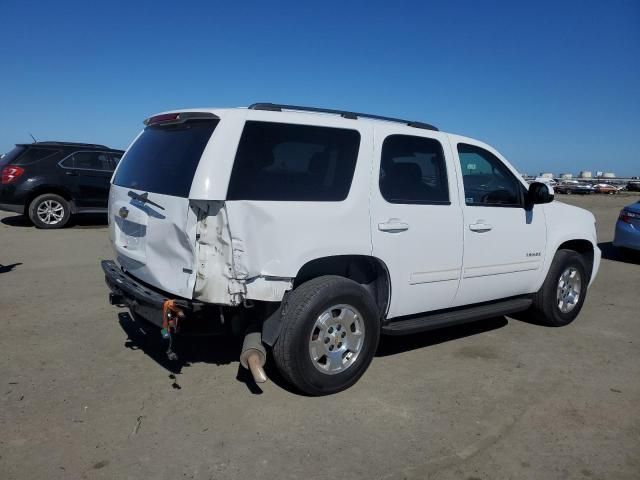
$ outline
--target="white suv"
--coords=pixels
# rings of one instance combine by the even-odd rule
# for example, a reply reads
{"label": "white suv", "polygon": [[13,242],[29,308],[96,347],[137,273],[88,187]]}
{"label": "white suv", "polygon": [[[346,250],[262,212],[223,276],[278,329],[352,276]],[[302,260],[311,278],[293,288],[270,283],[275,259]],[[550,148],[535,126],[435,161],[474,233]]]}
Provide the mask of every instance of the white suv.
{"label": "white suv", "polygon": [[334,393],[353,385],[371,363],[381,334],[407,334],[480,319],[525,311],[551,326],[567,325],[578,315],[600,262],[593,214],[553,200],[552,190],[540,182],[529,186],[496,150],[477,140],[442,132],[428,124],[359,113],[285,105],[255,104],[248,108],[182,110],[153,116],[125,154],[113,176],[109,202],[109,230],[118,262],[102,261],[112,304],[129,307],[133,315],[162,327],[163,336],[171,340],[174,334],[201,331],[246,335],[240,362],[263,382],[267,346],[284,377],[303,392],[315,395]]}

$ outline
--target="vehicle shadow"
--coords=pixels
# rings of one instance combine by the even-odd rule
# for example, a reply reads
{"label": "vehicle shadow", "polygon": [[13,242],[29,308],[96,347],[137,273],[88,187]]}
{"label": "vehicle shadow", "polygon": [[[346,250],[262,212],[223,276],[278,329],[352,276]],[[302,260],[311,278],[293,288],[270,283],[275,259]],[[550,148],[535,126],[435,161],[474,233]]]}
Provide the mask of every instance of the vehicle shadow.
{"label": "vehicle shadow", "polygon": [[27,216],[18,214],[13,216],[3,218],[0,220],[3,224],[14,227],[30,227],[34,228],[33,224],[30,221]]}
{"label": "vehicle shadow", "polygon": [[616,247],[610,242],[600,242],[598,245],[602,253],[602,258],[608,260],[631,264],[640,265],[640,252],[636,252],[629,250],[623,250]]}
{"label": "vehicle shadow", "polygon": [[[161,337],[159,328],[144,321],[135,321],[128,312],[120,312],[118,316],[119,324],[127,335],[124,347],[141,351],[170,373],[174,388],[180,388],[174,375],[182,374],[183,369],[200,362],[216,365],[238,364],[237,381],[245,384],[250,393],[258,395],[264,393],[259,385],[255,383],[250,373],[238,363],[243,341],[240,337],[222,336],[202,336],[176,337],[172,346],[178,357],[177,360],[170,360],[167,355],[168,342]],[[508,320],[503,316],[417,334],[402,336],[382,336],[375,357],[384,357],[423,348],[498,329],[508,325]],[[292,388],[280,374],[271,357],[265,366],[268,378],[279,387],[293,394],[305,396],[305,394]]]}
{"label": "vehicle shadow", "polygon": [[19,266],[23,264],[20,262],[16,263],[15,263],[7,265],[0,264],[0,274],[5,273],[11,272],[16,266]]}
{"label": "vehicle shadow", "polygon": [[[195,363],[207,363],[217,365],[238,364],[237,380],[245,384],[250,392],[254,394],[263,394],[262,390],[254,381],[250,373],[240,365],[239,361],[242,345],[242,338],[230,336],[176,336],[173,341],[172,348],[177,355],[177,360],[170,360],[167,355],[168,341],[162,338],[159,328],[142,320],[137,321],[127,312],[122,312],[117,315],[121,327],[128,336],[124,346],[132,350],[140,350],[171,374],[174,388],[181,388],[174,377]],[[266,369],[269,379],[283,388],[288,389],[281,377],[277,373],[276,369],[267,365]]]}
{"label": "vehicle shadow", "polygon": [[108,225],[108,215],[105,213],[95,213],[93,214],[78,214],[73,216],[70,221],[69,226],[73,228],[81,229],[102,228]]}
{"label": "vehicle shadow", "polygon": [[408,335],[396,336],[382,335],[380,341],[375,357],[383,357],[432,346],[505,327],[508,323],[507,318],[503,316],[492,318],[420,333]]}
{"label": "vehicle shadow", "polygon": [[[96,228],[102,228],[108,224],[108,218],[106,214],[77,214],[72,217],[67,228],[87,229]],[[14,227],[36,228],[26,215],[18,215],[2,218],[0,222],[6,225]]]}

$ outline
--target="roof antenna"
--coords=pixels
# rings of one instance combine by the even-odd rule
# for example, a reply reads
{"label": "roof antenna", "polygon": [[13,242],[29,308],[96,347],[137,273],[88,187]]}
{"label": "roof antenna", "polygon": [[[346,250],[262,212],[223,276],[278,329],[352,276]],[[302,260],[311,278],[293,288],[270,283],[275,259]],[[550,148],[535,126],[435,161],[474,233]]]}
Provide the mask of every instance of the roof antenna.
{"label": "roof antenna", "polygon": [[32,139],[33,139],[33,143],[37,143],[37,141],[35,137],[29,132],[28,132]]}

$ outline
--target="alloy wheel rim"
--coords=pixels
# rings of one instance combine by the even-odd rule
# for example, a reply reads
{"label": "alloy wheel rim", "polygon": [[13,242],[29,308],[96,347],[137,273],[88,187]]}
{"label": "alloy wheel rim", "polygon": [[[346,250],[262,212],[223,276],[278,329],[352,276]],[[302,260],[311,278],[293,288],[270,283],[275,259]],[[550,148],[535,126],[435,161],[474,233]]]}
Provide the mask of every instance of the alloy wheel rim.
{"label": "alloy wheel rim", "polygon": [[358,310],[351,305],[339,304],[326,309],[318,316],[311,331],[309,339],[309,354],[315,368],[324,374],[333,375],[343,372],[352,366],[359,356],[364,346],[365,330],[363,319]]}
{"label": "alloy wheel rim", "polygon": [[580,299],[582,283],[580,272],[574,267],[569,267],[564,270],[558,281],[557,292],[557,303],[559,310],[563,313],[570,313],[576,306]]}
{"label": "alloy wheel rim", "polygon": [[65,212],[63,205],[59,202],[55,200],[46,200],[39,204],[36,212],[39,219],[44,223],[48,225],[53,225],[59,223],[64,217]]}

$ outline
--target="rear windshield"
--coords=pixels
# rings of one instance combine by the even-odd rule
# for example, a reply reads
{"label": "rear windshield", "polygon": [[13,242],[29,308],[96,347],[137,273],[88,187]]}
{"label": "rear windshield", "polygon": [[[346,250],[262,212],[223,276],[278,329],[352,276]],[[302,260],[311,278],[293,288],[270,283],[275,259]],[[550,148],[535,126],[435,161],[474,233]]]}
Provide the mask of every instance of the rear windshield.
{"label": "rear windshield", "polygon": [[188,197],[194,175],[203,152],[219,120],[212,120],[201,121],[197,120],[169,126],[148,126],[126,153],[119,165],[113,181],[115,185],[149,192],[181,197]]}
{"label": "rear windshield", "polygon": [[0,161],[0,165],[16,164],[20,164],[20,165],[32,163],[43,159],[53,155],[59,152],[59,150],[45,149],[47,148],[30,147],[19,145],[6,154]]}
{"label": "rear windshield", "polygon": [[15,161],[26,148],[21,146],[16,146],[0,159],[0,164],[2,166],[14,163]]}

